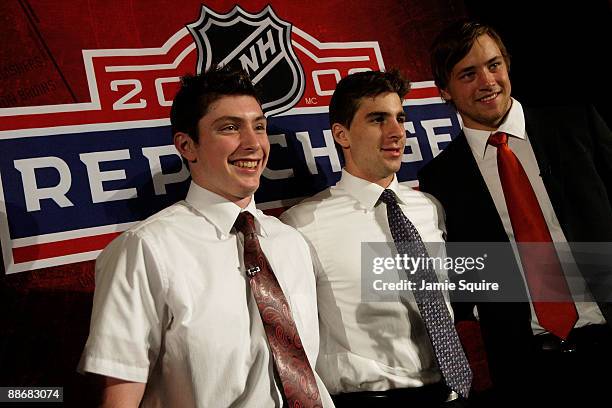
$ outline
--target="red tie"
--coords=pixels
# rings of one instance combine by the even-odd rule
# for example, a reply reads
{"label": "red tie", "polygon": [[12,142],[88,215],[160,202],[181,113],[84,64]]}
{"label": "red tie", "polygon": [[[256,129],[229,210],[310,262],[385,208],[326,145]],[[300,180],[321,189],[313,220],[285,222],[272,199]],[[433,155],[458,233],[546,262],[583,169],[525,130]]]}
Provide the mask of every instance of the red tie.
{"label": "red tie", "polygon": [[566,340],[577,319],[577,312],[566,281],[543,214],[528,178],[519,160],[508,146],[508,136],[504,133],[500,132],[490,135],[488,143],[497,147],[497,159],[498,171],[512,227],[519,251],[526,279],[533,302],[534,309],[541,326],[551,333]]}
{"label": "red tie", "polygon": [[244,262],[246,271],[254,297],[256,301],[274,359],[276,368],[282,384],[285,397],[290,407],[311,408],[322,407],[319,392],[313,372],[302,345],[289,305],[275,276],[261,248],[256,234],[253,215],[246,211],[240,213],[234,225],[237,231],[242,232],[244,236]]}

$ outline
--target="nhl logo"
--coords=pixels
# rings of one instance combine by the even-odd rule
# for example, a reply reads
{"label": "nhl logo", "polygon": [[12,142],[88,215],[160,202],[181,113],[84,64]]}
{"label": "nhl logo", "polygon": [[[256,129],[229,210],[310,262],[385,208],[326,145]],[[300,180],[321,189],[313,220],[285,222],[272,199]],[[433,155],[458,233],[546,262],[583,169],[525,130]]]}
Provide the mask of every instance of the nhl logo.
{"label": "nhl logo", "polygon": [[201,73],[214,64],[225,65],[229,63],[240,63],[244,69],[248,71],[254,83],[262,88],[262,109],[268,115],[274,115],[288,110],[296,104],[303,95],[305,84],[303,69],[293,50],[291,42],[291,24],[279,19],[269,5],[257,14],[250,14],[237,6],[227,14],[219,14],[202,5],[200,18],[187,26],[195,40],[198,50],[197,72]]}

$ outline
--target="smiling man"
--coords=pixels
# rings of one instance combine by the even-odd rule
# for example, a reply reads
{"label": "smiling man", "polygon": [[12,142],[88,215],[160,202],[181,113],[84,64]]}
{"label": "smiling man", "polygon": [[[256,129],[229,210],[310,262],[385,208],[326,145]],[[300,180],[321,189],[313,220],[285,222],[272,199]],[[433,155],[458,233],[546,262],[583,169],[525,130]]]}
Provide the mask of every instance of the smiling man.
{"label": "smiling man", "polygon": [[[432,199],[426,195],[398,183],[396,172],[400,169],[406,140],[405,115],[402,100],[410,85],[396,72],[369,71],[349,75],[339,82],[331,99],[329,115],[332,133],[344,155],[345,163],[340,181],[335,185],[285,212],[280,218],[300,231],[311,246],[317,278],[317,291],[321,329],[321,346],[317,369],[333,397],[337,407],[438,407],[454,397],[452,376],[460,372],[462,381],[458,388],[469,389],[469,369],[456,335],[446,302],[440,298],[436,310],[446,325],[421,318],[421,305],[414,301],[365,302],[361,297],[367,281],[362,281],[362,242],[398,242],[396,233],[403,235],[402,239],[415,243],[443,241],[443,222]],[[458,370],[445,376],[439,364],[442,357],[455,361]],[[435,348],[433,344],[452,343],[454,350]],[[444,341],[435,341],[439,335],[446,336]]]}
{"label": "smiling man", "polygon": [[[611,267],[602,252],[598,258],[596,246],[588,249],[592,253],[588,260],[568,250],[557,254],[551,243],[612,242],[612,134],[593,108],[586,106],[524,107],[511,96],[510,57],[500,37],[490,26],[468,21],[459,21],[442,31],[433,42],[431,60],[435,82],[443,98],[455,107],[463,122],[463,130],[443,151],[419,172],[420,190],[433,194],[445,208],[448,242],[507,242],[526,243],[517,254],[517,262],[507,265],[503,278],[519,284],[515,303],[483,302],[476,306],[494,388],[483,394],[483,406],[515,406],[529,402],[544,406],[570,406],[585,397],[609,402],[609,369],[612,363],[612,312],[609,285]],[[457,320],[475,320],[474,303],[465,302],[453,304]],[[529,248],[543,248],[545,243],[550,248],[548,262],[537,264],[527,255]],[[546,69],[558,69],[561,59],[536,72],[544,78]],[[544,295],[551,288],[555,289],[555,298]],[[601,268],[597,277],[589,272],[595,267]],[[542,92],[554,84],[543,83]],[[523,295],[531,296],[528,303]]]}
{"label": "smiling man", "polygon": [[100,374],[104,381],[103,407],[279,407],[283,406],[334,407],[319,377],[312,370],[317,357],[319,339],[314,275],[307,244],[296,231],[256,209],[253,196],[267,162],[270,149],[264,116],[255,89],[245,71],[228,68],[210,69],[202,75],[185,77],[173,103],[171,117],[175,147],[189,165],[192,181],[186,199],[163,210],[124,233],[106,248],[96,261],[96,285],[90,333],[80,364],[80,371]]}

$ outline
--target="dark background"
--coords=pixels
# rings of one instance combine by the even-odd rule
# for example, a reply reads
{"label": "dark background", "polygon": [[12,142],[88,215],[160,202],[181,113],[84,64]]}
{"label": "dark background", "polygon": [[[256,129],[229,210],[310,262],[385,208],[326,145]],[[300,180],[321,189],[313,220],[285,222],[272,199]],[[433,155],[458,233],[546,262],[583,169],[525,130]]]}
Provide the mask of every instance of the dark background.
{"label": "dark background", "polygon": [[612,67],[609,62],[612,48],[611,16],[612,0],[554,1],[498,1],[465,0],[464,4],[469,15],[493,26],[500,34],[512,58],[511,71],[512,93],[522,104],[541,105],[584,103],[593,104],[612,128]]}

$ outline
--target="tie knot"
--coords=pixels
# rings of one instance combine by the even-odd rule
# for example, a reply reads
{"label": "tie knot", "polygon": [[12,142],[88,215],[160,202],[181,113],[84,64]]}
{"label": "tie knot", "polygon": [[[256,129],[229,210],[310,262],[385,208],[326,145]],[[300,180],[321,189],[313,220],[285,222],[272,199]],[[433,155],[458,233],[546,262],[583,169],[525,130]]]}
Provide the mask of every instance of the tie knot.
{"label": "tie knot", "polygon": [[498,147],[501,145],[506,145],[508,140],[508,137],[506,133],[501,132],[497,132],[489,136],[488,143],[489,144]]}
{"label": "tie knot", "polygon": [[241,232],[246,236],[250,234],[255,234],[255,229],[254,218],[252,214],[248,211],[244,211],[239,214],[234,224],[234,227],[237,231]]}
{"label": "tie knot", "polygon": [[385,189],[381,195],[380,197],[380,201],[381,201],[388,205],[397,203],[397,201],[394,194],[391,190],[387,189]]}

